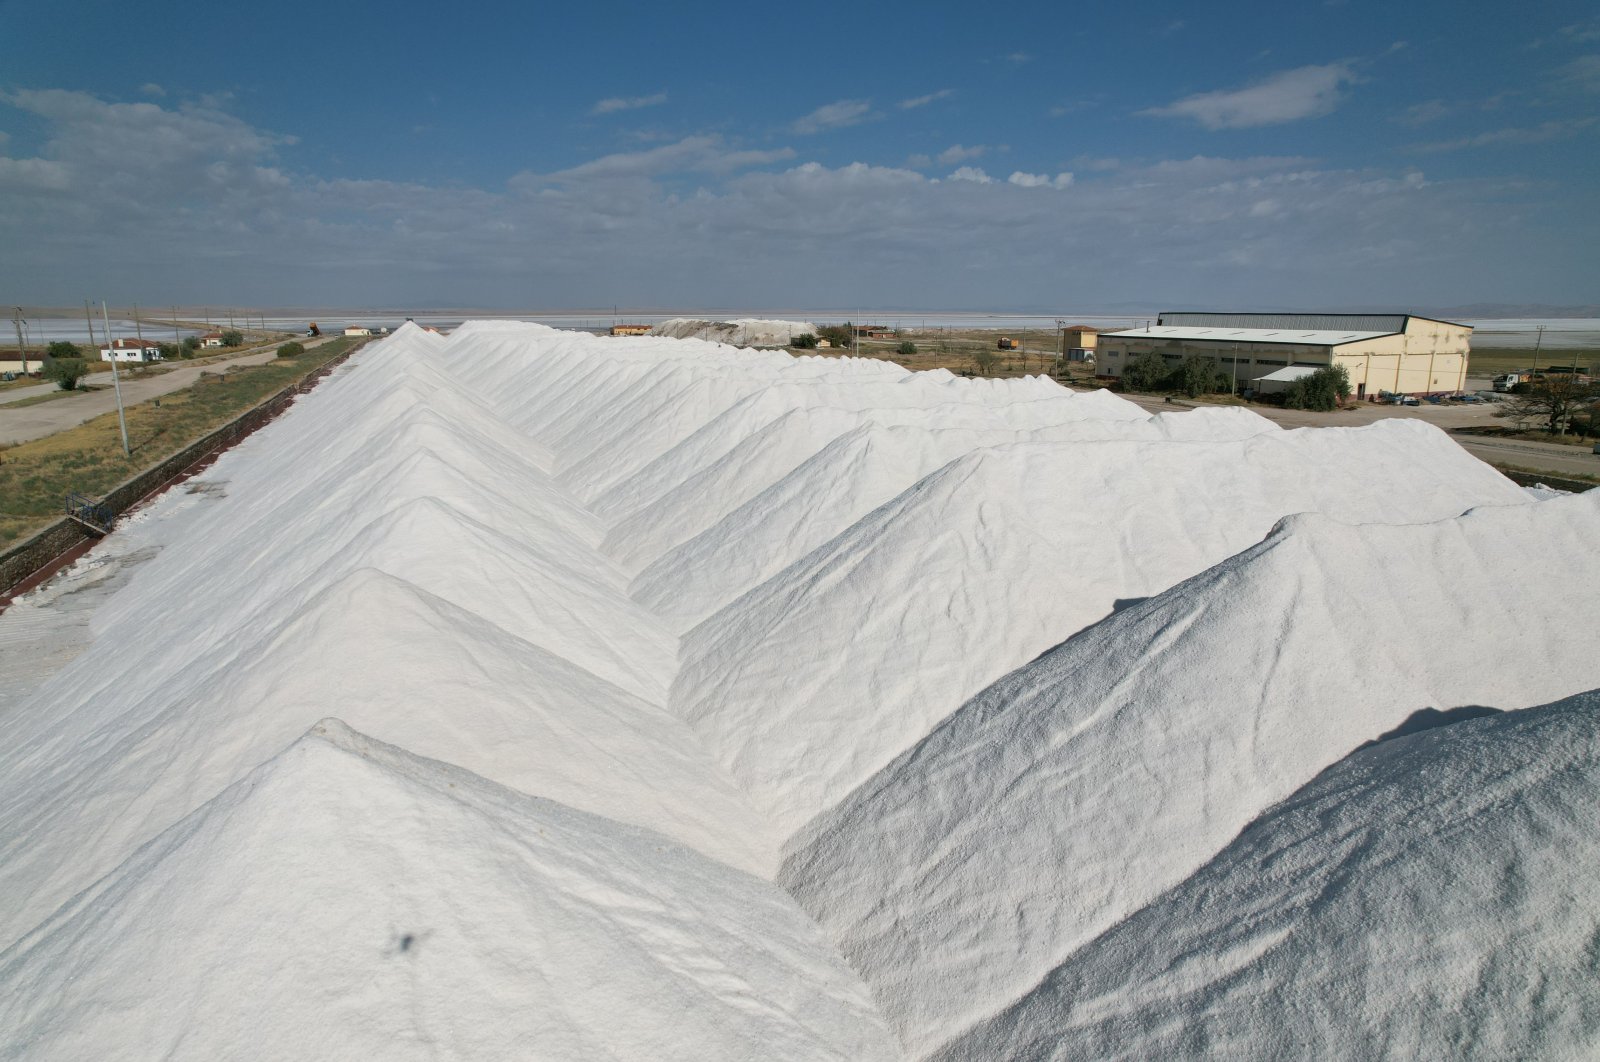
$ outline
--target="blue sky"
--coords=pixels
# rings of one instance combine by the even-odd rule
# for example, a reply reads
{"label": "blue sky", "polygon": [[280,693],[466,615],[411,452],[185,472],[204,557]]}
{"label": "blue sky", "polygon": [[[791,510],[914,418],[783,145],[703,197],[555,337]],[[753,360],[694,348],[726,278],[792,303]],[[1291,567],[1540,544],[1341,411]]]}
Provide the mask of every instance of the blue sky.
{"label": "blue sky", "polygon": [[9,0],[0,4],[0,301],[51,305],[99,295],[121,302],[532,307],[870,307],[1074,310],[1193,305],[1322,307],[1600,301],[1600,6],[1570,3],[1511,5],[1424,3],[1049,4],[571,5],[143,5]]}

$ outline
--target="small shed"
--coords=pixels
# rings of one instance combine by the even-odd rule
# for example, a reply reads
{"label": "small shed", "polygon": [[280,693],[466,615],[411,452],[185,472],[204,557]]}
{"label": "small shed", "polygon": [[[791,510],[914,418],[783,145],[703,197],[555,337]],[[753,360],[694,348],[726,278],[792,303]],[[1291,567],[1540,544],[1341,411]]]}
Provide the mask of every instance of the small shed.
{"label": "small shed", "polygon": [[1258,393],[1267,394],[1285,391],[1296,381],[1318,372],[1320,367],[1308,366],[1286,366],[1256,378],[1251,382]]}

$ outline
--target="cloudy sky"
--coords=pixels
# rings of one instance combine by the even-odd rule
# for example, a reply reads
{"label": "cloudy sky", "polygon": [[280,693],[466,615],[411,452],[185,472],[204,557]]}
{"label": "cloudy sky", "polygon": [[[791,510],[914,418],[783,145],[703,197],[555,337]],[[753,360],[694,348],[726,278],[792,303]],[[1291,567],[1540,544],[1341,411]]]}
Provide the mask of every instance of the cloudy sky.
{"label": "cloudy sky", "polygon": [[88,296],[117,302],[555,308],[612,306],[1080,310],[1190,305],[1331,307],[1600,300],[1600,6],[1549,0],[1536,5],[1328,0],[1179,4],[728,4],[220,4],[0,0],[0,303],[69,304]]}

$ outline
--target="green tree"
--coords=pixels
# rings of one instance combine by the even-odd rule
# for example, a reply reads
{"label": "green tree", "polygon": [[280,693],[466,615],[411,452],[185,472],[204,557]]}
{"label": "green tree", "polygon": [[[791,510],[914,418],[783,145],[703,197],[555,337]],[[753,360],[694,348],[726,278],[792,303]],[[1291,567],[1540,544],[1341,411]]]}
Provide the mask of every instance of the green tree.
{"label": "green tree", "polygon": [[814,349],[817,347],[818,335],[807,333],[793,336],[790,345],[792,349]]}
{"label": "green tree", "polygon": [[833,347],[849,347],[853,341],[853,328],[848,321],[843,325],[831,325],[822,327],[818,333],[820,338],[828,340]]}
{"label": "green tree", "polygon": [[71,391],[76,388],[79,380],[88,373],[88,364],[82,357],[55,357],[47,354],[42,367],[42,374],[45,379],[56,382],[60,390]]}
{"label": "green tree", "polygon": [[1349,397],[1351,390],[1347,371],[1343,365],[1330,365],[1318,369],[1314,372],[1293,382],[1285,393],[1284,403],[1285,407],[1317,411],[1332,411]]}
{"label": "green tree", "polygon": [[1124,389],[1137,392],[1145,392],[1157,390],[1165,385],[1170,374],[1164,356],[1154,352],[1145,352],[1128,364],[1121,377]]}
{"label": "green tree", "polygon": [[235,347],[243,345],[244,341],[244,337],[242,333],[234,328],[221,332],[221,338],[222,344],[226,347]]}
{"label": "green tree", "polygon": [[159,346],[159,355],[162,360],[173,360],[181,357],[181,348],[179,344],[163,342]]}
{"label": "green tree", "polygon": [[197,336],[191,335],[183,338],[181,343],[182,357],[191,359],[200,348],[200,341]]}
{"label": "green tree", "polygon": [[909,356],[917,354],[917,348],[915,343],[908,340],[900,342],[897,348],[897,353],[903,356]]}
{"label": "green tree", "polygon": [[82,359],[84,355],[82,350],[78,345],[68,341],[53,341],[46,347],[45,358],[50,359]]}
{"label": "green tree", "polygon": [[289,341],[277,347],[276,356],[282,358],[294,357],[304,353],[305,349],[303,345],[296,341]]}
{"label": "green tree", "polygon": [[1176,388],[1191,398],[1217,391],[1220,373],[1217,360],[1211,357],[1197,354],[1190,354],[1184,358],[1173,375],[1173,382]]}
{"label": "green tree", "polygon": [[993,368],[1002,362],[1004,358],[998,353],[985,348],[981,348],[972,355],[972,359],[979,372],[984,376],[988,376]]}

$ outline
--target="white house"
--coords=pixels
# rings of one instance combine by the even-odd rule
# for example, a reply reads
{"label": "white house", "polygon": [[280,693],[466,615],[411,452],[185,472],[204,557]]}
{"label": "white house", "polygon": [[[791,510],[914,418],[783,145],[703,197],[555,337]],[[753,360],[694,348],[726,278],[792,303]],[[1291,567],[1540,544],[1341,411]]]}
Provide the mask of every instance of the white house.
{"label": "white house", "polygon": [[150,340],[121,338],[112,340],[110,346],[100,348],[101,361],[133,362],[143,363],[160,360],[161,356],[158,343]]}
{"label": "white house", "polygon": [[200,345],[204,348],[221,348],[224,344],[221,332],[213,331],[205,334],[200,337]]}
{"label": "white house", "polygon": [[343,336],[360,337],[371,336],[373,332],[369,328],[358,326],[347,326],[343,331]]}

